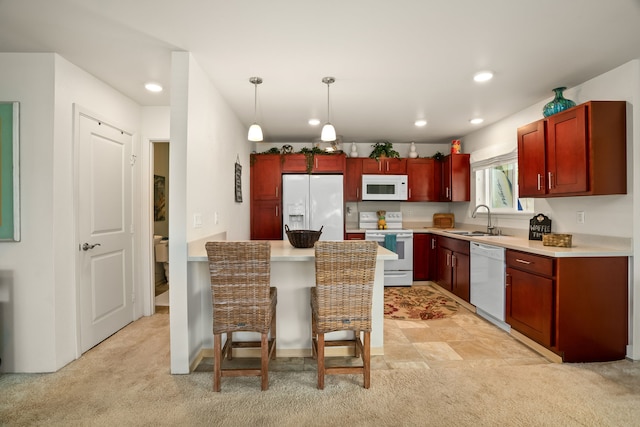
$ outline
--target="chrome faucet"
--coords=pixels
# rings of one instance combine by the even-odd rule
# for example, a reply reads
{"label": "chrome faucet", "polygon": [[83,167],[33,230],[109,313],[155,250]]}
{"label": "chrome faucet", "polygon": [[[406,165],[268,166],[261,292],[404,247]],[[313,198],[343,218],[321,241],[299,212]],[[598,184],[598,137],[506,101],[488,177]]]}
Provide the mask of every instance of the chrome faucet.
{"label": "chrome faucet", "polygon": [[487,212],[488,220],[487,228],[487,232],[489,235],[493,235],[495,227],[492,226],[491,219],[491,214],[490,209],[487,205],[483,204],[479,204],[481,205],[477,205],[473,211],[472,216],[472,218],[476,218],[476,214],[479,208],[483,207],[486,208]]}

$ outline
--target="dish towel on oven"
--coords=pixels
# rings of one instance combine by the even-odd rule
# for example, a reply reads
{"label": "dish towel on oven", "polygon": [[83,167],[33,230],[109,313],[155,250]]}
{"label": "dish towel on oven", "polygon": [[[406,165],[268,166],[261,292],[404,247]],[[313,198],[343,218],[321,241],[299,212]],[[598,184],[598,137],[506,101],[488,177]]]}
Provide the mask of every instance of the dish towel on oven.
{"label": "dish towel on oven", "polygon": [[384,247],[389,250],[395,253],[397,248],[397,235],[395,234],[385,234],[384,241]]}

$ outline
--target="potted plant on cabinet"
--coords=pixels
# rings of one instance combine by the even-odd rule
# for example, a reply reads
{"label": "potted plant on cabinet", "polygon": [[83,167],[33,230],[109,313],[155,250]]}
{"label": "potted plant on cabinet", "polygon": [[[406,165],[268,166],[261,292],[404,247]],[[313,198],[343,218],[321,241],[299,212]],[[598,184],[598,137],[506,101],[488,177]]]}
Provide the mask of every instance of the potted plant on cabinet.
{"label": "potted plant on cabinet", "polygon": [[372,143],[373,150],[370,154],[369,157],[377,160],[378,162],[380,158],[386,158],[384,157],[393,158],[400,158],[398,151],[394,150],[391,142],[387,141],[383,141],[373,144]]}

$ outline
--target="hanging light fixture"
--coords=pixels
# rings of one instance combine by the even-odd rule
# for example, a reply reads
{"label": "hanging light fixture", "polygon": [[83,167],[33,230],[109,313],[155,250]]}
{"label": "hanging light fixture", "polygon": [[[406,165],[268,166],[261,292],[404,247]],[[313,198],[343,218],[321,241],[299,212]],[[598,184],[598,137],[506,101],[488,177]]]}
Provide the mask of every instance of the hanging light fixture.
{"label": "hanging light fixture", "polygon": [[334,141],[336,140],[336,132],[334,126],[330,122],[330,105],[329,88],[330,84],[335,82],[335,77],[324,77],[322,80],[323,83],[327,84],[327,123],[323,126],[321,134],[321,140],[325,142]]}
{"label": "hanging light fixture", "polygon": [[248,140],[251,141],[257,141],[255,142],[263,141],[263,135],[262,130],[259,124],[257,124],[257,86],[263,82],[262,78],[258,77],[252,77],[248,80],[254,85],[254,123],[250,127],[248,133]]}

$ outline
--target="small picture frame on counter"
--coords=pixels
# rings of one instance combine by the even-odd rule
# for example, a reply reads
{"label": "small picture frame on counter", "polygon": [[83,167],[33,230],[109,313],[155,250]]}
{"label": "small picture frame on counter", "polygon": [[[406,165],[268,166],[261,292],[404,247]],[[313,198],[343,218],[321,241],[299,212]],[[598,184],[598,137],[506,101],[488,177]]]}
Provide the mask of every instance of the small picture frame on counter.
{"label": "small picture frame on counter", "polygon": [[534,240],[543,241],[543,235],[546,234],[551,233],[551,227],[552,221],[546,216],[542,214],[537,214],[530,220],[529,231],[529,240]]}

